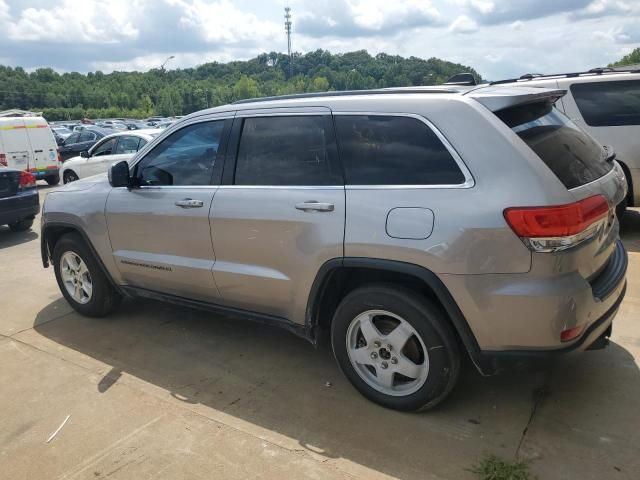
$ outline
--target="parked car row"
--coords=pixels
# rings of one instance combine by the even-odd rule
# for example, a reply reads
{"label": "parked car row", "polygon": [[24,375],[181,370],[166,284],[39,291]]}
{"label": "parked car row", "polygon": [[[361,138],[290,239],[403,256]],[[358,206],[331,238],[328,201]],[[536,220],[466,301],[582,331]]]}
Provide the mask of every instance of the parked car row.
{"label": "parked car row", "polygon": [[[628,198],[624,170],[611,147],[605,148],[570,118],[566,89],[531,87],[527,82],[511,81],[504,84],[476,86],[453,85],[294,95],[237,102],[189,115],[159,134],[130,158],[110,165],[107,174],[74,182],[49,194],[44,204],[41,244],[43,266],[52,265],[61,293],[75,310],[90,317],[108,315],[124,297],[145,297],[228,313],[286,328],[316,344],[327,338],[341,370],[359,392],[376,403],[400,410],[428,410],[444,400],[457,383],[462,358],[467,355],[482,374],[495,374],[517,359],[542,358],[607,346],[613,320],[626,292],[627,253],[621,243],[616,208]],[[615,100],[623,86],[603,95],[624,112],[625,127],[640,113],[639,102]],[[636,82],[637,77],[605,73],[587,73],[559,78],[616,78]],[[104,149],[113,154],[125,137],[118,133]],[[630,134],[612,145],[623,151],[622,142],[637,142],[638,135]],[[98,157],[95,147],[87,158]]]}
{"label": "parked car row", "polygon": [[78,156],[71,158],[63,163],[60,174],[65,184],[86,177],[106,172],[112,163],[129,159],[157,135],[159,130],[150,129],[148,130],[139,130],[114,133],[103,137],[88,149],[83,149]]}

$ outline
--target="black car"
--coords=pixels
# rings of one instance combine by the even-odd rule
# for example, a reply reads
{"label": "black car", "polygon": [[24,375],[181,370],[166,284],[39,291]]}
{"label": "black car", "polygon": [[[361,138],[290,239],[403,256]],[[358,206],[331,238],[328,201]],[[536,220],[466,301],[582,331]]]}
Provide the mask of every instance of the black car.
{"label": "black car", "polygon": [[109,134],[114,133],[95,128],[86,128],[78,132],[75,132],[66,139],[58,148],[62,161],[80,155],[81,152],[89,150],[97,141]]}
{"label": "black car", "polygon": [[13,232],[28,230],[32,226],[35,216],[40,212],[39,197],[36,185],[36,179],[31,173],[11,168],[4,167],[0,167],[0,225],[8,225]]}

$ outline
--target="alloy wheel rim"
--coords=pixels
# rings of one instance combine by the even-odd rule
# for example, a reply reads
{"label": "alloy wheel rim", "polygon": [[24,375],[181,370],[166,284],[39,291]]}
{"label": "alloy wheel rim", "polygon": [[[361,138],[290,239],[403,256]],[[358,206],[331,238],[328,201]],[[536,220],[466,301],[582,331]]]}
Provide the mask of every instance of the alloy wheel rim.
{"label": "alloy wheel rim", "polygon": [[85,263],[79,255],[74,252],[68,251],[62,254],[60,261],[60,270],[62,281],[67,292],[75,301],[81,304],[87,304],[92,298],[93,285],[91,276]]}
{"label": "alloy wheel rim", "polygon": [[393,396],[405,396],[414,393],[424,385],[429,373],[429,355],[423,340],[411,324],[401,317],[387,310],[370,310],[361,313],[352,320],[347,331],[347,350],[350,362],[361,379],[380,393]]}

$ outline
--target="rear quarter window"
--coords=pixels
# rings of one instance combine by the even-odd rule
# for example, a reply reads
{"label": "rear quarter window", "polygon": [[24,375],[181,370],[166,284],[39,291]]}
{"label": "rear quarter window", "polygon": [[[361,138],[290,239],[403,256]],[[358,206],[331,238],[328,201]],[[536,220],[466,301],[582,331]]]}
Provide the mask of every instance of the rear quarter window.
{"label": "rear quarter window", "polygon": [[571,85],[570,89],[579,110],[586,124],[594,127],[640,125],[640,80],[627,80],[623,81],[614,81],[579,83]]}
{"label": "rear quarter window", "polygon": [[410,117],[382,115],[335,115],[335,123],[341,159],[345,169],[346,183],[350,185],[459,185],[465,183],[465,176],[449,151],[431,128],[426,124],[418,119]]}
{"label": "rear quarter window", "polygon": [[521,105],[496,112],[497,116],[508,126],[527,144],[568,189],[575,188],[598,179],[610,171],[613,167],[612,163],[606,161],[606,151],[590,136],[572,122],[549,102],[541,102],[525,105]]}

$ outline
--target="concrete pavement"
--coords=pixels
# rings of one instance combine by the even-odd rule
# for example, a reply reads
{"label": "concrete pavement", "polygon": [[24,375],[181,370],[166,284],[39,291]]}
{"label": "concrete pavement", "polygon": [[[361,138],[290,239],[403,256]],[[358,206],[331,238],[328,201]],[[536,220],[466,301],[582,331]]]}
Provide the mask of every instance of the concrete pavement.
{"label": "concrete pavement", "polygon": [[[80,479],[317,478],[383,478],[458,479],[473,478],[467,469],[485,453],[531,460],[531,469],[542,479],[632,479],[640,469],[640,415],[637,410],[640,386],[640,212],[632,211],[624,224],[624,241],[630,253],[629,289],[614,327],[612,347],[563,360],[548,369],[519,371],[486,379],[467,366],[454,393],[442,407],[427,414],[405,414],[386,410],[363,399],[341,375],[329,351],[315,348],[285,331],[197,311],[148,301],[127,301],[112,317],[90,320],[74,313],[60,295],[51,269],[41,269],[38,230],[18,235],[0,228],[0,477],[27,479]],[[70,420],[49,444],[46,440],[69,414]]]}

